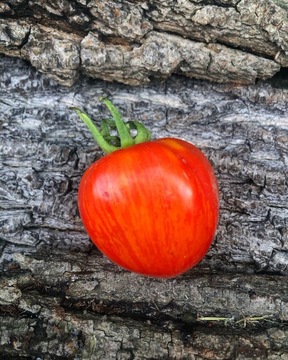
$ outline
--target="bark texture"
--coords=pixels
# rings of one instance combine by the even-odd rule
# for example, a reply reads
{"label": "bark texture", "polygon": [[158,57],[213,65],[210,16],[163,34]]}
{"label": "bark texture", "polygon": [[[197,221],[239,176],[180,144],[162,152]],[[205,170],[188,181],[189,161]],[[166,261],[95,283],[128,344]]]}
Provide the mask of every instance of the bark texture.
{"label": "bark texture", "polygon": [[[150,84],[132,88],[126,85],[93,80],[84,76],[69,89],[35,72],[24,60],[0,57],[0,341],[0,359],[139,359],[225,359],[229,360],[256,359],[288,360],[288,180],[288,145],[287,90],[275,89],[266,84],[241,87],[215,84],[174,76],[162,82],[153,80]],[[93,247],[82,226],[77,209],[77,187],[84,170],[101,155],[88,131],[67,107],[74,106],[84,108],[97,121],[108,114],[95,100],[101,95],[109,97],[121,110],[126,118],[137,118],[153,131],[156,137],[175,136],[191,141],[205,152],[214,166],[219,181],[221,200],[221,214],[217,236],[209,252],[201,264],[181,277],[170,280],[148,279],[125,271],[112,264]]]}
{"label": "bark texture", "polygon": [[135,85],[147,83],[154,77],[166,78],[173,74],[183,74],[188,77],[210,80],[225,83],[251,84],[257,80],[270,78],[283,67],[288,67],[288,33],[287,2],[280,0],[225,0],[211,1],[168,0],[124,1],[112,0],[74,1],[12,0],[8,2],[0,2],[0,53],[25,59],[40,71],[62,84],[72,86],[81,73],[109,81],[115,80],[126,84]]}

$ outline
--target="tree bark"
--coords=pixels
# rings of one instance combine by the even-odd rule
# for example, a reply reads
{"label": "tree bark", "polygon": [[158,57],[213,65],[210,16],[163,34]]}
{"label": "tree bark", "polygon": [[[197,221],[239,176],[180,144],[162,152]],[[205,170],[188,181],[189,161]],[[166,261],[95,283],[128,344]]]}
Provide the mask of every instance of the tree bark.
{"label": "tree bark", "polygon": [[[262,0],[174,1],[170,0],[124,1],[43,1],[11,0],[0,4],[0,136],[0,359],[176,359],[228,359],[288,359],[288,190],[288,149],[287,90],[274,88],[261,80],[271,78],[288,64],[288,36],[287,3],[281,0]],[[84,108],[97,122],[108,113],[95,99],[103,95],[112,100],[127,118],[137,118],[153,131],[155,137],[176,136],[190,141],[202,149],[213,165],[219,182],[221,206],[217,235],[206,257],[198,266],[182,276],[171,280],[150,279],[125,271],[108,261],[91,243],[82,226],[77,209],[77,189],[84,170],[101,155],[84,125],[68,109],[69,105]]]}
{"label": "tree bark", "polygon": [[[276,89],[265,83],[248,86],[219,85],[174,75],[165,81],[152,80],[149,84],[132,88],[126,85],[95,80],[84,76],[70,88],[64,87],[38,73],[22,60],[1,56],[0,64],[0,272],[0,359],[7,359],[204,359],[288,359],[288,315],[288,208],[287,175],[288,151],[287,90]],[[198,266],[182,276],[172,280],[161,280],[146,278],[122,270],[102,256],[91,243],[82,226],[77,209],[77,188],[83,171],[101,155],[88,131],[68,108],[74,105],[85,109],[97,122],[108,113],[95,99],[103,95],[109,97],[121,110],[125,118],[136,118],[143,121],[154,133],[155,137],[176,136],[192,142],[204,151],[214,166],[219,182],[221,202],[219,227],[216,238],[206,257]]]}
{"label": "tree bark", "polygon": [[81,73],[91,77],[133,85],[148,83],[153,78],[166,78],[173,74],[182,74],[189,77],[210,80],[222,83],[252,84],[257,80],[270,78],[284,67],[288,67],[288,21],[287,16],[288,6],[284,0],[228,0],[206,1],[172,0],[123,1],[111,0],[76,1],[11,0],[7,2],[0,2],[0,53],[28,60],[36,68],[61,84],[70,86],[74,84]]}

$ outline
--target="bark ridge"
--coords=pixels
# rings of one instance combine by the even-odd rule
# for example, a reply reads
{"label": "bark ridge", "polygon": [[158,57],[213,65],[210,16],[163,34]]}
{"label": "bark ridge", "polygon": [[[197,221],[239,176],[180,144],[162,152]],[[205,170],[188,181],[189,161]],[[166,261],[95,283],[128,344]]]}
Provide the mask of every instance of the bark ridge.
{"label": "bark ridge", "polygon": [[57,1],[53,3],[41,0],[15,0],[8,3],[0,2],[0,53],[28,60],[34,67],[63,85],[72,86],[81,73],[95,78],[135,85],[147,83],[155,77],[166,78],[174,74],[182,74],[189,77],[226,83],[251,84],[257,80],[270,78],[288,64],[288,23],[286,2],[277,0],[230,0],[210,1],[168,0],[126,1],[109,0],[104,2],[99,0],[87,1]]}

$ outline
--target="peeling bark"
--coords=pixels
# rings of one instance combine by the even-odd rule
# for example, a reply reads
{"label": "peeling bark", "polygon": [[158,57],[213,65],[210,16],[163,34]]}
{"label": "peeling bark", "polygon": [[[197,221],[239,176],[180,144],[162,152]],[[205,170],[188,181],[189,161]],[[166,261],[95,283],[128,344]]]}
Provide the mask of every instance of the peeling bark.
{"label": "peeling bark", "polygon": [[[23,61],[2,56],[0,62],[0,248],[0,358],[7,359],[198,359],[286,359],[288,355],[288,284],[288,183],[287,179],[288,151],[287,90],[275,89],[267,84],[244,86],[220,85],[174,76],[162,82],[155,80],[148,84],[132,88],[126,85],[95,80],[84,76],[69,89],[39,74]],[[220,218],[217,236],[205,259],[196,268],[173,280],[158,280],[146,278],[122,270],[102,256],[88,239],[80,220],[77,208],[77,189],[83,171],[101,154],[84,125],[68,109],[69,105],[84,108],[97,122],[108,113],[96,100],[100,95],[108,96],[121,110],[126,118],[137,118],[153,131],[155,137],[176,136],[192,142],[204,151],[214,166],[219,182],[221,199]]]}
{"label": "peeling bark", "polygon": [[26,59],[36,68],[61,84],[69,86],[73,85],[81,73],[101,79],[134,85],[145,84],[155,77],[164,79],[174,74],[180,74],[194,78],[205,79],[222,83],[252,84],[258,79],[269,79],[283,67],[288,67],[288,30],[287,7],[284,1],[276,0],[207,1],[169,0],[125,1],[57,1],[57,2],[17,0],[8,3],[0,2],[0,53]]}

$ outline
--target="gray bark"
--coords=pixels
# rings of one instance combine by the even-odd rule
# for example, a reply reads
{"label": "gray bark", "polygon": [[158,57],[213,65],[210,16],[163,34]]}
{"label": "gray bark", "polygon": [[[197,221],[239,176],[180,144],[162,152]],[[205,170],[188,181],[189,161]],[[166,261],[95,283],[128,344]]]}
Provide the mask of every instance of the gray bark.
{"label": "gray bark", "polygon": [[73,85],[81,73],[97,78],[133,85],[148,83],[153,77],[166,78],[173,74],[183,74],[189,77],[209,80],[225,83],[251,84],[257,80],[270,78],[282,68],[288,66],[288,35],[287,2],[280,0],[222,0],[216,1],[182,0],[112,1],[72,1],[12,0],[8,2],[0,2],[0,53],[25,59],[40,71],[64,85]]}
{"label": "gray bark", "polygon": [[[175,75],[164,81],[153,80],[148,84],[136,87],[90,79],[84,76],[69,89],[37,73],[24,60],[0,57],[0,332],[0,359],[193,359],[288,359],[288,284],[288,198],[287,185],[288,147],[287,90],[275,89],[264,83],[244,87],[208,83]],[[182,276],[171,280],[158,280],[146,278],[124,271],[104,258],[91,243],[84,230],[77,212],[77,188],[83,171],[101,155],[86,128],[67,107],[74,106],[84,108],[97,122],[108,114],[96,99],[103,95],[108,97],[119,107],[126,118],[137,118],[153,131],[155,137],[176,136],[192,142],[204,151],[213,165],[219,182],[221,202],[219,227],[215,240],[205,259],[195,268]]]}

